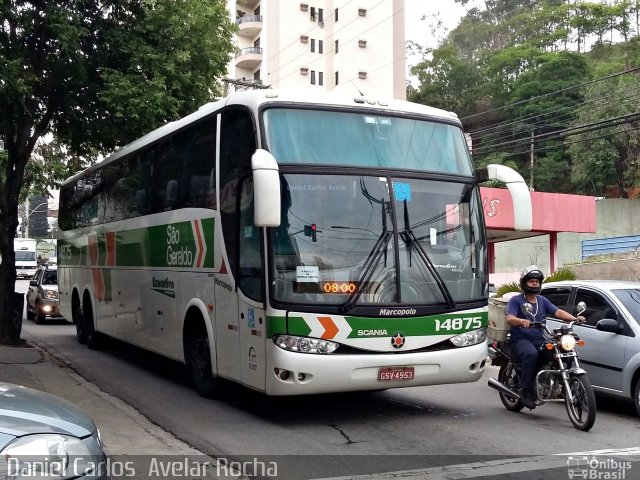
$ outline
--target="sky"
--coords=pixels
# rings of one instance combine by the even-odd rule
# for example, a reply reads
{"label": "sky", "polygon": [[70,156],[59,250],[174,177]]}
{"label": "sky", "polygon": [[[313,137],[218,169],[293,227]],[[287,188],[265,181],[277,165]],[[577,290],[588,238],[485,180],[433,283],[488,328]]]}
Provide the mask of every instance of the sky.
{"label": "sky", "polygon": [[[431,31],[430,25],[435,24],[438,20],[441,21],[444,28],[449,31],[456,27],[460,19],[465,14],[465,9],[451,0],[405,0],[405,37],[407,41],[412,41],[422,46],[432,47],[436,47],[440,38],[446,34],[446,31],[440,30],[434,35]],[[415,56],[408,55],[406,63],[407,73],[413,65],[418,63],[421,59]]]}

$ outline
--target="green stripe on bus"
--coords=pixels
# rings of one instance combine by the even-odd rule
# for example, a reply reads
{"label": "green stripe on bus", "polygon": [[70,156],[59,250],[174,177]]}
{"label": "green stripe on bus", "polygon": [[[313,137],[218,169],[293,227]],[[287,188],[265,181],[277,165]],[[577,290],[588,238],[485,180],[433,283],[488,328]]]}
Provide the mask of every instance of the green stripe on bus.
{"label": "green stripe on bus", "polygon": [[304,319],[303,317],[296,317],[288,316],[288,333],[294,335],[307,336],[311,333],[311,329]]}
{"label": "green stripe on bus", "polygon": [[[115,266],[124,267],[148,267],[169,268],[173,267],[192,268],[214,268],[214,245],[215,221],[212,217],[206,219],[182,222],[116,232],[115,237]],[[87,236],[69,240],[60,240],[60,265],[87,265],[86,248]],[[105,234],[96,234],[96,243],[98,250],[97,263],[91,267],[102,267],[106,265],[107,257],[107,243]]]}
{"label": "green stripe on bus", "polygon": [[282,334],[286,333],[286,317],[282,316],[267,316],[267,336],[270,337],[276,334]]}
{"label": "green stripe on bus", "polygon": [[360,338],[387,337],[399,332],[407,336],[450,335],[454,335],[488,326],[488,312],[474,312],[472,313],[457,313],[405,318],[389,318],[345,317],[346,321],[351,326],[351,331],[347,338]]}

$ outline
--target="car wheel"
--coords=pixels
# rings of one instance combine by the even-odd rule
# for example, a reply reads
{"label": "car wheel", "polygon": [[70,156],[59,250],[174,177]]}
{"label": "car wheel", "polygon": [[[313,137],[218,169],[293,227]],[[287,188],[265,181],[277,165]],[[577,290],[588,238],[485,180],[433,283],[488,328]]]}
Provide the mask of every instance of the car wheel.
{"label": "car wheel", "polygon": [[29,303],[27,303],[26,310],[26,316],[28,320],[34,320],[36,315],[35,312],[31,311]]}
{"label": "car wheel", "polygon": [[639,378],[635,385],[634,394],[634,404],[636,408],[638,414],[640,417],[640,380]]}
{"label": "car wheel", "polygon": [[35,308],[35,314],[34,312],[35,318],[35,323],[38,324],[43,324],[45,321],[46,315],[40,311],[39,305],[40,304],[36,303]]}

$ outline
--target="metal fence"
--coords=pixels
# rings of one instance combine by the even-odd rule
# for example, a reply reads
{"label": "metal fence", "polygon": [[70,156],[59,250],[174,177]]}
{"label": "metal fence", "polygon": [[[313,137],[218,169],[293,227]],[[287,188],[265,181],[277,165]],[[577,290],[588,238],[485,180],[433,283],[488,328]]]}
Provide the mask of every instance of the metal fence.
{"label": "metal fence", "polygon": [[583,260],[590,256],[617,253],[636,252],[640,252],[640,235],[636,235],[632,236],[622,236],[598,239],[584,240],[581,243],[581,255]]}

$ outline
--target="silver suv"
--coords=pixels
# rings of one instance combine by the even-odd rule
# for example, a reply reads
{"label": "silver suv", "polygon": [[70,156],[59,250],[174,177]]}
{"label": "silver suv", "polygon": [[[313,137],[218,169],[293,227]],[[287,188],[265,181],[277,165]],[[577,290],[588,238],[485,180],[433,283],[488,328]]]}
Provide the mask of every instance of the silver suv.
{"label": "silver suv", "polygon": [[57,267],[44,265],[39,267],[30,283],[26,296],[26,314],[28,319],[35,320],[39,324],[43,323],[46,317],[61,317],[59,306],[57,274]]}

